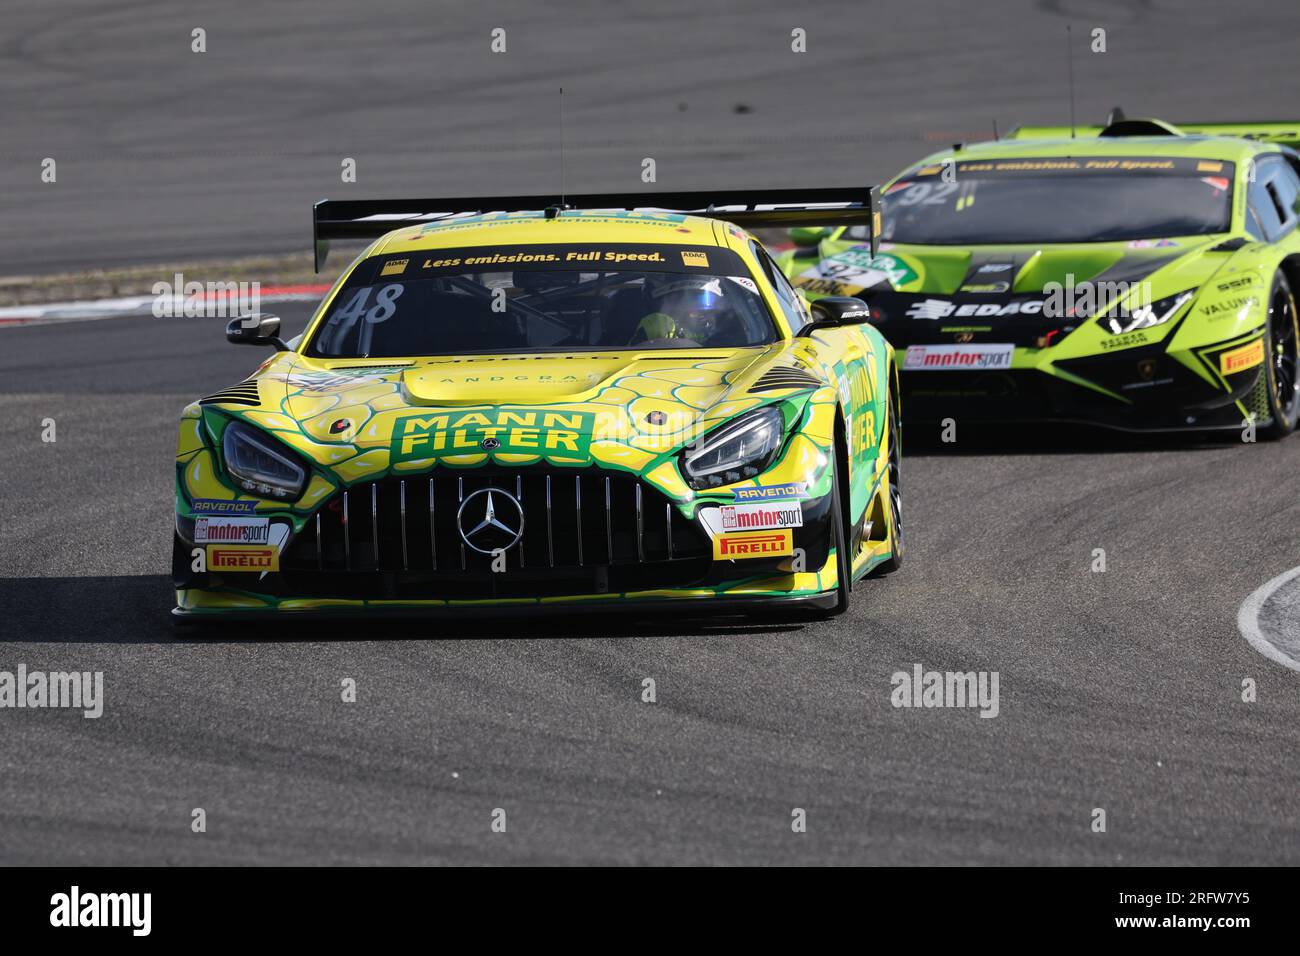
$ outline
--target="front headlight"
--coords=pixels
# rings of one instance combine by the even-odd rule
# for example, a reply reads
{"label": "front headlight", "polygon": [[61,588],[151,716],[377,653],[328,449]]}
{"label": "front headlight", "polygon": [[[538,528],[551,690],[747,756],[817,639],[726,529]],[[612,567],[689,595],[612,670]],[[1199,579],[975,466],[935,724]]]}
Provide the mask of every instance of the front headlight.
{"label": "front headlight", "polygon": [[226,470],[243,490],[259,496],[278,499],[296,499],[302,492],[306,479],[306,470],[293,455],[267,435],[241,422],[232,422],[225,430],[222,444]]}
{"label": "front headlight", "polygon": [[1162,325],[1172,319],[1179,311],[1194,296],[1196,289],[1191,289],[1127,311],[1127,315],[1122,314],[1102,316],[1099,321],[1114,334],[1121,334]]}
{"label": "front headlight", "polygon": [[766,407],[739,418],[707,435],[696,445],[682,454],[683,469],[692,487],[699,489],[727,484],[753,477],[765,469],[780,446],[784,431],[782,414],[776,407]]}

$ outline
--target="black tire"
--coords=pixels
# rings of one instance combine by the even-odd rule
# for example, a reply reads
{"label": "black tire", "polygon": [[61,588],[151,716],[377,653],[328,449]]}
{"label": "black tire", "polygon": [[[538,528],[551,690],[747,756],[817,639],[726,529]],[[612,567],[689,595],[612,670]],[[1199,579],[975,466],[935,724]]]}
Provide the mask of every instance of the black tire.
{"label": "black tire", "polygon": [[833,452],[832,469],[832,504],[831,508],[832,542],[836,552],[837,582],[835,594],[835,603],[821,612],[821,616],[826,617],[836,616],[844,613],[848,608],[850,602],[852,569],[848,551],[848,534],[845,526],[843,500],[844,484],[841,478],[840,448],[837,442]]}
{"label": "black tire", "polygon": [[892,573],[901,567],[905,549],[903,525],[901,481],[901,429],[899,423],[896,403],[892,398],[889,404],[888,437],[889,444],[888,469],[889,493],[888,504],[890,515],[891,556],[878,567],[877,574],[883,575]]}
{"label": "black tire", "polygon": [[1265,376],[1270,422],[1260,429],[1260,436],[1267,440],[1277,440],[1285,437],[1295,430],[1300,414],[1300,320],[1297,316],[1295,299],[1285,275],[1280,271],[1275,274],[1268,301],[1268,315],[1264,340],[1265,352]]}

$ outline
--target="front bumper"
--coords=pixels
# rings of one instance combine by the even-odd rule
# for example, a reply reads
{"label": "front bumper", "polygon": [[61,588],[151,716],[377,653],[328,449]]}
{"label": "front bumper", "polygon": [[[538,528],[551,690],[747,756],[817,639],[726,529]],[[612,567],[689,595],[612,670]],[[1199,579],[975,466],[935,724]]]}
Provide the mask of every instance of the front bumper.
{"label": "front bumper", "polygon": [[[830,494],[809,494],[798,502],[803,526],[789,530],[794,555],[716,560],[703,510],[733,501],[729,495],[704,495],[689,504],[673,501],[634,476],[592,468],[565,472],[543,469],[439,471],[424,475],[356,484],[338,493],[309,514],[271,512],[272,540],[278,542],[278,570],[262,572],[194,571],[194,521],[183,498],[179,502],[173,573],[179,617],[346,616],[361,612],[402,616],[527,614],[547,609],[570,611],[665,608],[687,603],[708,611],[831,600],[837,583],[831,532]],[[490,486],[516,494],[529,518],[521,542],[503,553],[505,565],[463,546],[456,527],[457,503],[477,489]]]}
{"label": "front bumper", "polygon": [[[976,423],[1072,422],[1132,432],[1162,432],[1240,430],[1246,417],[1254,414],[1256,422],[1263,425],[1270,417],[1263,364],[1231,374],[1221,374],[1219,356],[1251,340],[1250,336],[1173,356],[1160,344],[1057,360],[1044,359],[1043,350],[1017,350],[1013,368],[987,371],[901,371],[900,388],[906,422],[940,422],[946,419]],[[899,366],[903,367],[906,349],[898,349]]]}
{"label": "front bumper", "polygon": [[830,609],[838,599],[832,585],[832,590],[776,596],[766,593],[661,593],[651,596],[641,593],[516,601],[431,601],[410,603],[336,600],[327,602],[286,601],[273,606],[236,606],[229,603],[229,595],[195,591],[178,591],[173,616],[177,621],[196,622],[216,620],[280,621],[335,621],[353,618],[406,619],[507,619],[535,618],[540,612],[572,615],[681,614],[686,600],[691,614],[751,614],[759,611],[808,610]]}

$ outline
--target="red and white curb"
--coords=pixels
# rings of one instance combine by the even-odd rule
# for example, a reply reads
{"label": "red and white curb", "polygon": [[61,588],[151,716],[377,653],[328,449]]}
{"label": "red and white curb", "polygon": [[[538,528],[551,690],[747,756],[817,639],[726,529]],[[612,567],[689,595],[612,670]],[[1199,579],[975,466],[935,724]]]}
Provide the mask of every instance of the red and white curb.
{"label": "red and white curb", "polygon": [[[0,328],[152,315],[157,296],[147,295],[95,300],[73,301],[6,307],[0,307]],[[289,301],[316,301],[332,287],[328,283],[262,287],[259,292],[260,302]],[[206,294],[189,298],[186,303],[200,300],[205,303],[214,303],[229,296],[222,294]]]}

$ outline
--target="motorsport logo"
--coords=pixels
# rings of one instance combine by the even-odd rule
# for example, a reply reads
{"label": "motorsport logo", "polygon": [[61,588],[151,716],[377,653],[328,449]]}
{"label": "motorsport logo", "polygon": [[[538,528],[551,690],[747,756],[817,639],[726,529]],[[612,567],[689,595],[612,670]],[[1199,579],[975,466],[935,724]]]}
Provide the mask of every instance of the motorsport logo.
{"label": "motorsport logo", "polygon": [[1011,367],[1014,350],[1014,344],[991,344],[987,345],[914,345],[907,348],[903,368],[908,371],[993,370],[1007,369]]}
{"label": "motorsport logo", "polygon": [[196,515],[250,515],[255,513],[258,501],[249,500],[204,499],[197,498],[191,502],[191,512]]}
{"label": "motorsport logo", "polygon": [[806,496],[807,486],[806,482],[793,482],[785,484],[761,486],[734,489],[733,494],[736,501],[763,501],[801,499]]}
{"label": "motorsport logo", "polygon": [[502,406],[488,409],[411,415],[395,422],[391,448],[393,461],[406,461],[431,457],[487,451],[505,453],[554,456],[584,459],[588,457],[595,417],[593,412],[539,410],[535,408]]}
{"label": "motorsport logo", "polygon": [[793,555],[793,537],[790,529],[770,532],[735,534],[725,534],[713,539],[713,559],[737,560],[741,559],[786,556]]}
{"label": "motorsport logo", "polygon": [[755,530],[766,530],[802,527],[802,510],[796,503],[782,507],[763,505],[725,505],[720,508],[721,516],[721,526],[724,531]]}
{"label": "motorsport logo", "polygon": [[195,543],[202,544],[212,543],[220,544],[266,545],[269,540],[270,521],[266,518],[212,517],[197,517],[195,521],[194,538]]}

